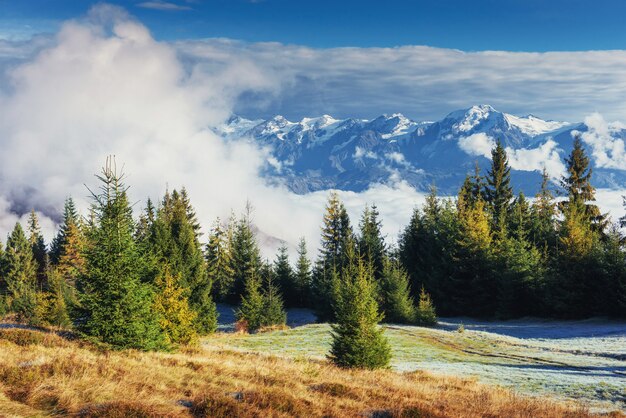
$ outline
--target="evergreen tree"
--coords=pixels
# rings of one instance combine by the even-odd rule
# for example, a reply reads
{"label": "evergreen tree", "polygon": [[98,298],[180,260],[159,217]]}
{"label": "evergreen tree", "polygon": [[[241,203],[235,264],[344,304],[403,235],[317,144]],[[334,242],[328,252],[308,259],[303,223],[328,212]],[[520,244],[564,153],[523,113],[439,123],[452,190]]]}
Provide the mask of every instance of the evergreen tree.
{"label": "evergreen tree", "polygon": [[536,196],[531,208],[531,226],[529,239],[539,248],[543,248],[544,252],[556,247],[556,204],[552,193],[549,188],[549,177],[545,168],[542,173],[542,182],[540,191]]}
{"label": "evergreen tree", "polygon": [[255,331],[262,327],[264,322],[263,318],[265,306],[265,301],[261,292],[261,282],[258,268],[252,268],[245,277],[245,292],[241,298],[241,303],[236,313],[236,319],[241,324],[243,329],[250,331]]}
{"label": "evergreen tree", "polygon": [[48,266],[48,256],[46,247],[37,216],[34,210],[32,210],[29,216],[28,222],[29,242],[30,242],[34,260],[37,265],[37,289],[43,289],[47,287],[47,280],[46,273]]}
{"label": "evergreen tree", "polygon": [[167,345],[192,345],[197,344],[198,338],[195,327],[195,322],[198,314],[190,308],[188,301],[184,294],[184,289],[178,285],[179,278],[172,275],[168,266],[164,265],[160,274],[156,279],[155,284],[158,289],[155,300],[155,309],[159,316],[159,322]]}
{"label": "evergreen tree", "polygon": [[84,255],[86,240],[84,233],[76,223],[69,222],[65,231],[62,246],[60,250],[56,268],[71,288],[75,288],[77,279],[81,275],[85,273],[85,260]]}
{"label": "evergreen tree", "polygon": [[209,236],[209,240],[206,246],[205,252],[208,274],[213,286],[213,293],[217,299],[221,301],[225,300],[234,293],[233,284],[234,286],[234,270],[229,238],[228,234],[229,230],[224,230],[218,217]]}
{"label": "evergreen tree", "polygon": [[312,289],[317,313],[320,320],[332,320],[334,313],[332,306],[332,286],[333,276],[342,270],[347,263],[347,253],[354,250],[353,232],[347,212],[337,193],[332,192],[330,196],[324,214],[319,258],[316,264],[313,276]]}
{"label": "evergreen tree", "polygon": [[511,237],[521,240],[526,240],[530,234],[531,224],[531,219],[530,206],[523,192],[520,192],[516,199],[513,202],[510,208],[510,213],[508,217],[508,227]]}
{"label": "evergreen tree", "polygon": [[199,240],[198,224],[187,194],[184,190],[180,193],[175,190],[166,193],[152,225],[152,230],[147,248],[156,261],[156,268],[149,269],[155,273],[167,263],[173,276],[179,277],[179,283],[189,301],[190,306],[197,314],[195,325],[198,333],[204,335],[215,331],[217,327],[217,309],[211,297],[211,282],[206,267],[204,255]]}
{"label": "evergreen tree", "polygon": [[358,243],[359,253],[364,257],[366,262],[372,264],[374,275],[376,282],[380,281],[383,275],[384,263],[387,249],[381,231],[381,224],[378,211],[374,204],[370,207],[366,206],[359,224],[360,233]]}
{"label": "evergreen tree", "polygon": [[498,239],[502,239],[506,233],[507,216],[513,195],[512,189],[510,185],[510,169],[506,152],[500,140],[498,140],[495,147],[492,151],[492,159],[491,168],[488,172],[487,177],[486,200],[489,209],[492,215],[492,229]]}
{"label": "evergreen tree", "polygon": [[80,316],[80,329],[88,335],[120,348],[155,349],[162,347],[163,338],[158,321],[158,317],[153,308],[154,296],[149,286],[140,282],[141,269],[138,251],[133,238],[134,227],[127,195],[127,189],[123,183],[123,176],[116,173],[110,159],[97,178],[102,182],[98,193],[92,192],[93,199],[94,227],[89,234],[89,243],[85,252],[86,272],[79,278],[82,312]]}
{"label": "evergreen tree", "polygon": [[343,268],[340,276],[335,276],[334,283],[335,296],[334,301],[335,314],[337,321],[332,326],[332,344],[329,356],[332,362],[341,367],[374,369],[388,366],[391,355],[389,346],[382,329],[377,326],[382,318],[376,302],[372,271],[361,258],[357,256],[353,250],[348,250],[346,266]]}
{"label": "evergreen tree", "polygon": [[57,234],[51,244],[50,252],[49,253],[50,261],[54,266],[58,263],[60,256],[62,247],[64,246],[65,237],[70,224],[79,225],[79,216],[72,198],[68,197],[65,202],[64,207],[63,221]]}
{"label": "evergreen tree", "polygon": [[410,294],[409,280],[406,272],[403,270],[398,261],[387,258],[384,261],[383,275],[380,284],[380,306],[386,322],[408,324],[415,322],[416,316],[414,302]]}
{"label": "evergreen tree", "polygon": [[416,321],[418,325],[425,326],[433,326],[437,324],[437,318],[435,308],[432,302],[430,295],[426,292],[424,288],[422,287],[420,292],[418,306],[416,314]]}
{"label": "evergreen tree", "polygon": [[283,245],[279,248],[273,268],[274,269],[273,274],[275,275],[276,281],[284,296],[285,304],[288,307],[296,307],[298,304],[302,290],[296,281],[294,272],[289,262],[287,247]]}
{"label": "evergreen tree", "polygon": [[[58,270],[53,268],[48,271],[48,277],[49,289],[47,305],[47,311],[45,315],[46,321],[51,325],[66,328],[72,325],[67,301],[69,292],[66,290],[67,285],[63,276],[60,274]],[[72,303],[75,297],[72,293]]]}
{"label": "evergreen tree", "polygon": [[479,199],[474,207],[459,215],[461,228],[455,256],[454,291],[453,295],[458,311],[454,313],[484,317],[494,314],[497,303],[496,295],[497,287],[495,279],[493,275],[491,253],[492,237],[489,218],[485,210],[485,203]]}
{"label": "evergreen tree", "polygon": [[295,279],[295,283],[299,291],[297,302],[296,306],[303,307],[310,307],[311,302],[310,298],[312,273],[311,272],[311,263],[308,257],[306,242],[304,238],[301,238],[298,247],[298,259],[296,264]]}
{"label": "evergreen tree", "polygon": [[233,292],[228,299],[231,302],[235,302],[240,299],[243,294],[248,292],[248,283],[250,277],[255,277],[254,281],[259,281],[259,271],[261,264],[260,252],[255,234],[252,230],[249,207],[246,214],[235,224],[232,241],[232,263],[234,271],[233,277],[234,279]]}
{"label": "evergreen tree", "polygon": [[568,196],[568,200],[561,202],[560,205],[562,213],[566,213],[569,205],[576,205],[584,209],[583,214],[587,221],[592,223],[596,231],[603,232],[607,224],[606,216],[602,215],[598,206],[589,202],[595,201],[595,189],[591,184],[592,169],[590,166],[590,161],[584,150],[582,142],[578,135],[574,140],[574,146],[572,152],[566,159],[567,175],[562,178],[561,184]]}
{"label": "evergreen tree", "polygon": [[283,300],[278,288],[275,284],[275,275],[270,265],[266,263],[264,268],[260,271],[265,283],[263,295],[263,303],[264,305],[262,317],[262,326],[268,327],[284,325],[286,323],[287,315],[283,307]]}

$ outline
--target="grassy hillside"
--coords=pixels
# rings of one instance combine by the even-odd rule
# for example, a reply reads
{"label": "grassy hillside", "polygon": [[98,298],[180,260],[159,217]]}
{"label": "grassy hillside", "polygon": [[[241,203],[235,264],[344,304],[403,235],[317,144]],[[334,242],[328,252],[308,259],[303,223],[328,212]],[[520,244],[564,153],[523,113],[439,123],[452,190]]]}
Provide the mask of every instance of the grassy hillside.
{"label": "grassy hillside", "polygon": [[148,353],[133,351],[112,352],[83,342],[72,341],[48,332],[17,329],[0,329],[0,416],[43,416],[53,414],[74,414],[87,417],[111,416],[118,417],[182,416],[211,417],[363,416],[376,417],[483,417],[487,416],[528,417],[585,417],[593,415],[576,406],[556,403],[542,398],[521,397],[505,389],[481,385],[474,380],[434,376],[424,372],[399,373],[391,371],[351,371],[339,369],[322,360],[283,358],[219,348],[219,341],[238,337],[231,335],[209,339],[203,348],[191,349],[176,353]]}

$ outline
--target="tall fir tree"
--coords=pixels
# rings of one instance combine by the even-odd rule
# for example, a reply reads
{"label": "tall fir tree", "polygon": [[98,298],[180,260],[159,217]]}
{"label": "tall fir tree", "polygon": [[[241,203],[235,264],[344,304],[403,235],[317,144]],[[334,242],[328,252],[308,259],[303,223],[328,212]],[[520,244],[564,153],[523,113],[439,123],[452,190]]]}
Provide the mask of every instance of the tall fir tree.
{"label": "tall fir tree", "polygon": [[312,289],[315,302],[316,311],[320,320],[332,320],[334,316],[334,311],[332,307],[332,283],[334,275],[339,272],[347,265],[348,259],[347,255],[349,251],[354,251],[355,244],[351,225],[347,212],[337,193],[333,192],[330,196],[324,212],[319,257],[316,264],[313,275]]}
{"label": "tall fir tree", "polygon": [[234,271],[232,292],[227,299],[232,303],[236,303],[240,300],[242,295],[247,292],[247,282],[250,277],[256,277],[259,281],[259,270],[261,266],[261,260],[260,251],[251,222],[251,211],[249,207],[243,216],[237,221],[233,231],[232,244],[232,263]]}
{"label": "tall fir tree", "polygon": [[381,230],[382,225],[379,217],[379,213],[375,205],[366,206],[362,215],[359,225],[359,231],[358,246],[360,254],[364,257],[366,261],[372,265],[375,279],[377,282],[381,280],[383,273],[384,265],[387,249]]}
{"label": "tall fir tree", "polygon": [[66,234],[70,224],[79,225],[79,216],[73,200],[70,196],[65,201],[64,205],[63,220],[58,232],[51,244],[49,253],[50,261],[53,265],[57,264],[60,258],[61,250],[64,244]]}
{"label": "tall fir tree", "polygon": [[595,202],[595,189],[591,184],[592,171],[589,158],[586,153],[579,135],[574,139],[573,148],[570,154],[566,159],[566,163],[567,175],[563,176],[561,180],[561,184],[567,195],[568,199],[560,203],[561,212],[565,214],[569,205],[575,205],[583,209],[583,215],[593,226],[596,231],[603,232],[607,225],[606,215],[601,214],[599,207],[591,202]]}
{"label": "tall fir tree", "polygon": [[101,183],[100,189],[92,194],[93,200],[94,226],[88,235],[89,244],[85,253],[86,263],[86,273],[79,278],[82,311],[79,317],[79,327],[85,333],[117,348],[134,348],[147,350],[161,348],[164,342],[156,313],[153,307],[154,295],[150,286],[140,282],[141,271],[140,256],[133,237],[134,227],[131,208],[128,202],[127,189],[123,182],[123,175],[117,174],[112,159],[107,159],[107,163],[98,177]]}
{"label": "tall fir tree", "polygon": [[213,294],[217,300],[224,301],[234,293],[234,268],[230,245],[229,230],[224,228],[221,224],[219,217],[214,224],[210,234],[208,242],[205,248],[205,255],[208,274],[213,286]]}
{"label": "tall fir tree", "polygon": [[29,215],[28,224],[28,231],[29,235],[28,238],[32,249],[33,257],[37,265],[37,289],[46,289],[48,286],[46,272],[48,269],[48,254],[37,215],[33,209]]}
{"label": "tall fir tree", "polygon": [[278,250],[273,267],[273,272],[278,286],[281,290],[284,298],[285,305],[288,307],[295,307],[299,306],[299,301],[302,290],[296,280],[294,272],[289,262],[288,251],[287,246],[283,245]]}
{"label": "tall fir tree", "polygon": [[294,273],[296,286],[298,287],[299,291],[297,302],[297,306],[302,307],[311,307],[311,282],[312,278],[311,263],[308,257],[307,246],[305,238],[301,238],[298,247],[298,258],[296,264],[296,269]]}
{"label": "tall fir tree", "polygon": [[381,310],[384,315],[385,322],[407,324],[414,323],[416,319],[416,315],[415,306],[411,294],[408,275],[402,268],[397,260],[385,258],[383,266],[383,274],[379,284],[379,297]]}
{"label": "tall fir tree", "polygon": [[549,188],[549,183],[550,179],[546,169],[544,168],[542,174],[542,181],[540,190],[537,194],[531,208],[531,224],[529,240],[533,243],[545,253],[556,247],[556,205],[553,194]]}
{"label": "tall fir tree", "polygon": [[332,342],[329,357],[331,361],[340,367],[374,369],[388,366],[391,355],[387,340],[378,324],[383,317],[379,311],[375,296],[374,280],[371,268],[356,253],[352,248],[347,251],[347,262],[340,275],[335,275],[334,284],[334,303],[336,323],[332,325]]}
{"label": "tall fir tree", "polygon": [[507,216],[513,196],[513,192],[510,183],[510,168],[506,152],[500,140],[498,140],[495,147],[492,151],[492,160],[491,167],[487,175],[486,202],[492,215],[492,230],[495,234],[497,239],[503,239],[506,235]]}
{"label": "tall fir tree", "polygon": [[283,298],[276,283],[277,278],[274,270],[270,264],[266,262],[261,269],[261,274],[263,281],[263,303],[262,326],[269,327],[281,326],[286,323],[287,315],[284,309],[284,305]]}

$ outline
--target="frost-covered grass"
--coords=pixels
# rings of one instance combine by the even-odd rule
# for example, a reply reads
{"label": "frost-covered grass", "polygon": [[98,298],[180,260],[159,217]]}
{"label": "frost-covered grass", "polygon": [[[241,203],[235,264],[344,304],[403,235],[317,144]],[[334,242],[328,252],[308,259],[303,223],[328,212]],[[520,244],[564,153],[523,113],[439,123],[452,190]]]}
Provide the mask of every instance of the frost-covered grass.
{"label": "frost-covered grass", "polygon": [[[474,376],[483,382],[514,388],[522,393],[537,395],[546,394],[563,398],[576,399],[596,409],[620,409],[626,412],[626,323],[600,320],[566,321],[524,320],[490,322],[473,320],[468,318],[444,318],[436,329],[397,325],[385,325],[386,332],[393,350],[392,368],[399,371],[426,370],[449,375]],[[324,358],[330,347],[330,326],[326,324],[301,325],[314,319],[308,312],[301,310],[293,313],[292,329],[252,335],[219,334],[205,342],[209,345],[215,345],[247,351],[267,353],[296,358]],[[466,330],[462,334],[455,331],[462,322]]]}

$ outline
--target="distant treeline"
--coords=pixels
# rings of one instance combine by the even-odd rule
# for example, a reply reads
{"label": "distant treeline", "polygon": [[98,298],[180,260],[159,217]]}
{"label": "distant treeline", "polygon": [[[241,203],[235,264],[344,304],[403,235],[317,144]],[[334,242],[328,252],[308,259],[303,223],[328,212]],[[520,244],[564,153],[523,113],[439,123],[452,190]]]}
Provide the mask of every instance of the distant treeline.
{"label": "distant treeline", "polygon": [[200,233],[201,227],[185,189],[168,191],[156,206],[149,199],[138,220],[133,219],[123,175],[117,173],[110,160],[101,172],[89,214],[79,215],[71,198],[66,201],[61,228],[49,247],[44,242],[35,212],[31,212],[26,233],[18,222],[0,252],[0,314],[12,314],[29,324],[66,326],[114,346],[156,349],[191,343],[217,329],[216,300],[237,305],[238,327],[252,331],[286,323],[285,307],[307,307],[316,310],[320,320],[338,322],[337,334],[348,321],[366,317],[372,327],[379,321],[432,325],[436,320],[434,305],[439,314],[499,318],[531,316],[580,318],[597,315],[626,316],[626,263],[623,234],[596,207],[589,160],[579,138],[566,162],[567,172],[558,189],[563,198],[556,199],[544,170],[542,187],[532,203],[521,193],[516,196],[510,184],[510,169],[504,147],[498,142],[492,151],[492,168],[483,176],[478,170],[467,177],[456,198],[440,199],[434,188],[422,208],[417,208],[395,247],[387,243],[381,232],[381,221],[375,205],[366,207],[355,230],[337,194],[331,193],[323,215],[320,249],[314,261],[308,255],[304,238],[299,243],[297,261],[290,263],[287,248],[281,248],[273,261],[263,259],[253,230],[249,206],[243,215],[215,221],[207,238]]}

